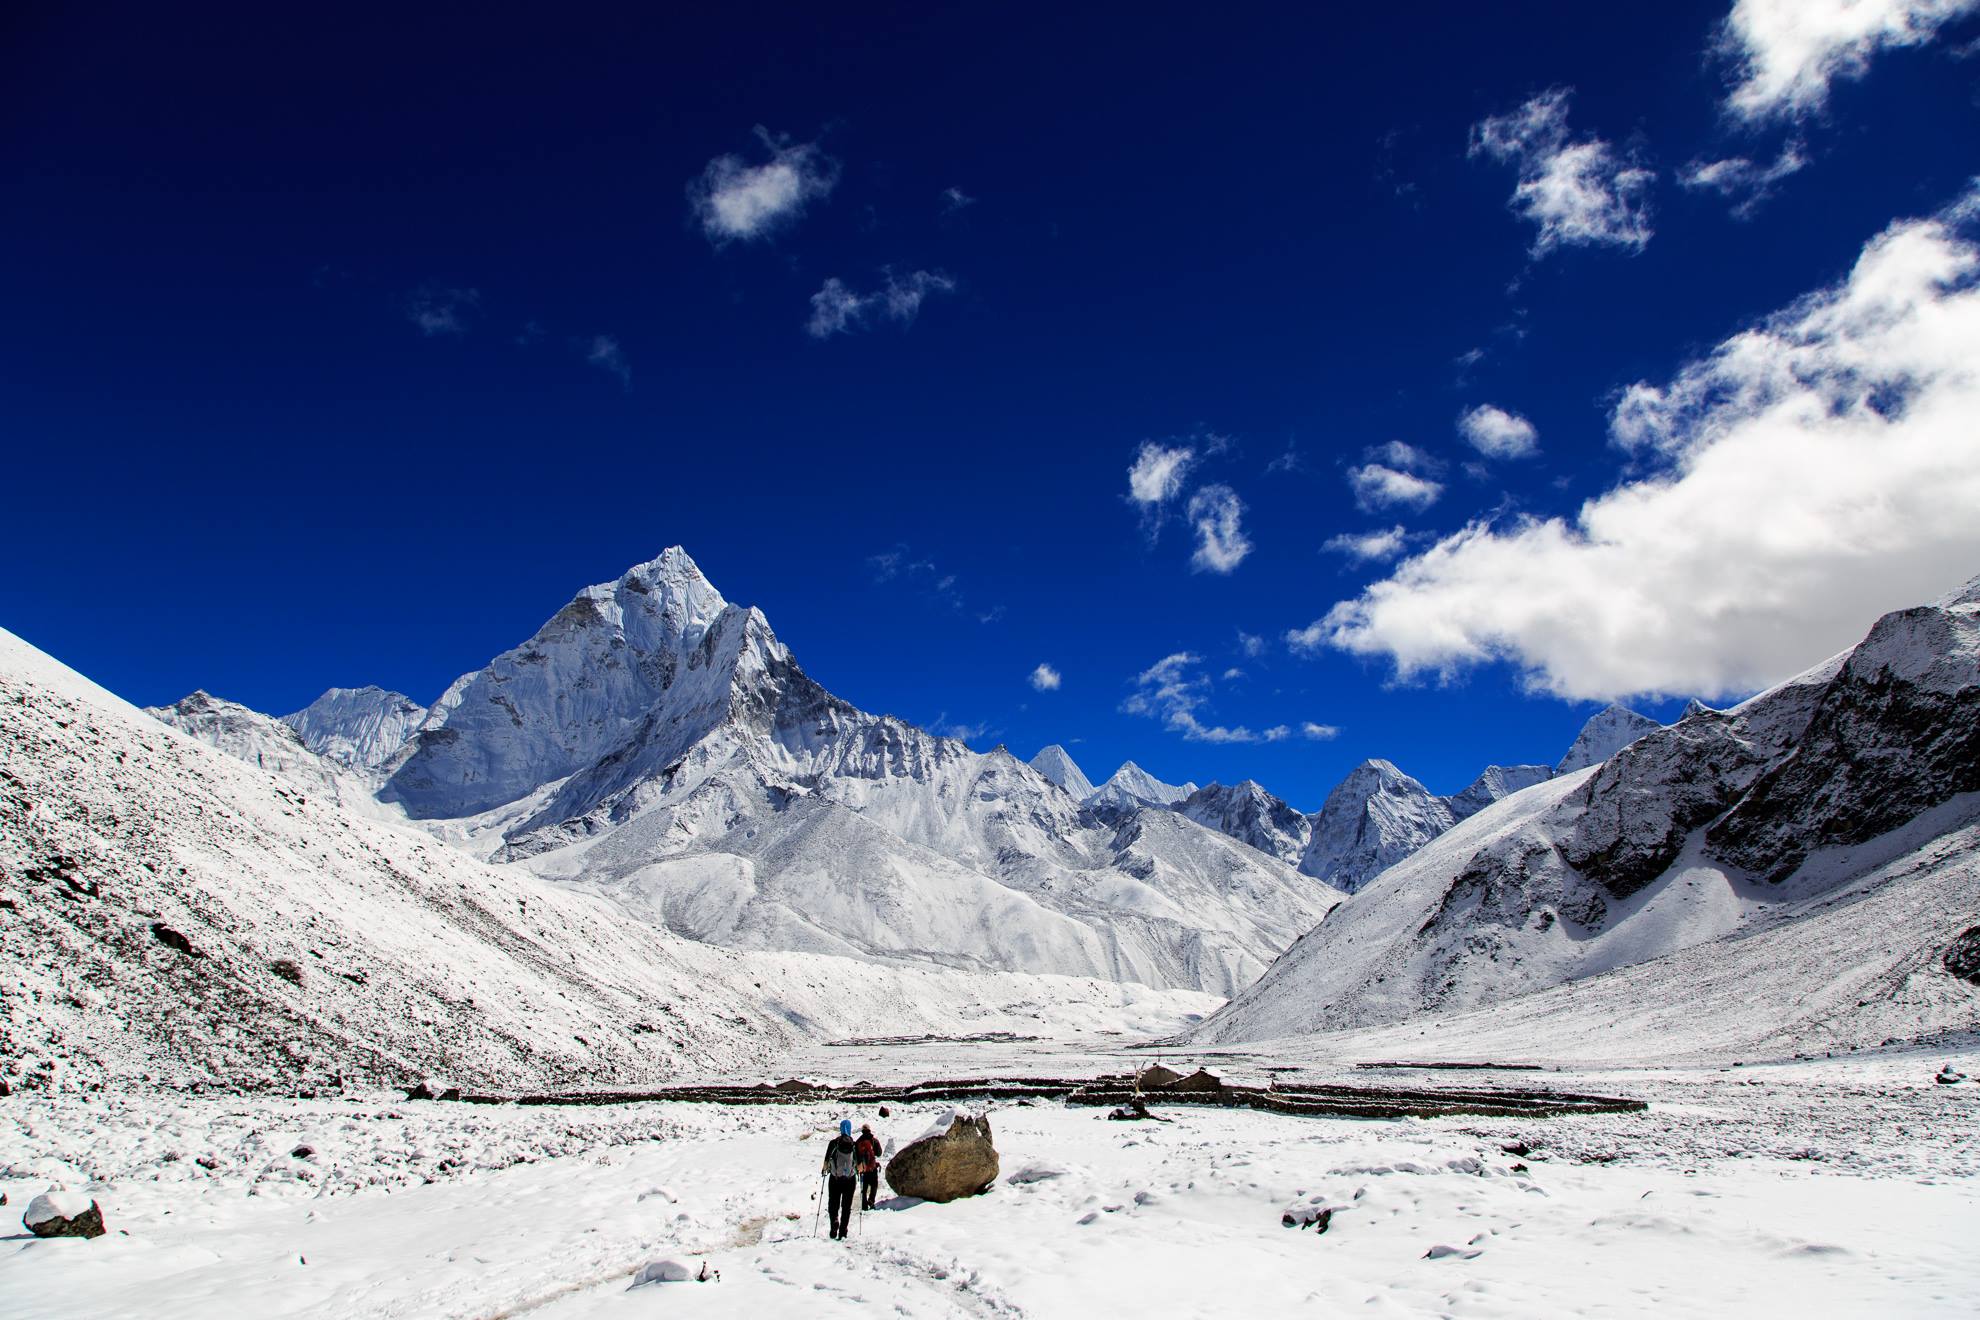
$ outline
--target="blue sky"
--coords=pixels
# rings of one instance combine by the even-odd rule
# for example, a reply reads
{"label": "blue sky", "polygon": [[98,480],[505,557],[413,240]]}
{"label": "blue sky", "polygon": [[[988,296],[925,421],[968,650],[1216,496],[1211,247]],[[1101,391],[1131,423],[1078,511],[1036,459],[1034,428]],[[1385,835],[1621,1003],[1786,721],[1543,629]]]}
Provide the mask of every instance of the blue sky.
{"label": "blue sky", "polygon": [[[579,587],[682,543],[729,598],[761,606],[810,672],[848,700],[1023,753],[1062,740],[1097,781],[1126,757],[1171,780],[1254,777],[1306,810],[1356,761],[1383,755],[1445,792],[1489,761],[1551,761],[1607,696],[1668,718],[1692,692],[1722,700],[1822,658],[1875,619],[1980,572],[1973,422],[1972,178],[1980,172],[1980,18],[1967,0],[1723,0],[1702,5],[1439,7],[1397,15],[1265,8],[743,7],[658,18],[644,8],[341,17],[322,27],[265,7],[15,13],[0,30],[0,142],[10,163],[0,275],[0,425],[9,495],[0,623],[139,703],[205,689],[280,713],[333,684],[381,683],[424,699],[532,631]],[[1714,354],[1756,326],[1764,352]]]}

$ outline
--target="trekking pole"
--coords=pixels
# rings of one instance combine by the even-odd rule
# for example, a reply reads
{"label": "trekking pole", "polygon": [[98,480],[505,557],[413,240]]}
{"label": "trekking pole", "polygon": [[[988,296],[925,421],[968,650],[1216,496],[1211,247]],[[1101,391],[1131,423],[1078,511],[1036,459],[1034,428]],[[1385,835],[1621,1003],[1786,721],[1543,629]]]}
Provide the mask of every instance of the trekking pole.
{"label": "trekking pole", "polygon": [[814,1193],[813,1197],[814,1203],[814,1238],[818,1235],[820,1220],[823,1210],[824,1175],[822,1173],[819,1188]]}

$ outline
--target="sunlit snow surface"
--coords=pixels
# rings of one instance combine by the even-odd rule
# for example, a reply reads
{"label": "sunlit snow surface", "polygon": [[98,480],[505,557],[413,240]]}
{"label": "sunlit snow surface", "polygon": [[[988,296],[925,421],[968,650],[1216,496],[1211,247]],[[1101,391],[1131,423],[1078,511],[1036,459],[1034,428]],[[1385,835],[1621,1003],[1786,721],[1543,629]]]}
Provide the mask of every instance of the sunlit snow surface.
{"label": "sunlit snow surface", "polygon": [[[841,1114],[828,1106],[740,1109],[652,1104],[566,1109],[407,1103],[387,1095],[331,1102],[105,1096],[0,1100],[0,1186],[17,1205],[59,1179],[100,1199],[112,1234],[96,1241],[0,1239],[0,1294],[8,1317],[277,1315],[618,1317],[651,1315],[1204,1316],[1300,1313],[1512,1317],[1674,1315],[1960,1316],[1980,1308],[1971,1232],[1980,1204],[1971,1158],[1980,1129],[1980,1089],[1931,1083],[1941,1056],[1910,1055],[1770,1067],[1545,1074],[1545,1083],[1650,1097],[1649,1114],[1556,1120],[1349,1121],[1185,1108],[1169,1124],[1108,1122],[1098,1109],[1002,1105],[991,1116],[1006,1175],[1035,1165],[1064,1171],[949,1205],[882,1203],[843,1245],[813,1236],[813,1193],[822,1140]],[[1027,1057],[1024,1045],[813,1052],[792,1068],[875,1076],[982,1073]],[[630,1286],[642,1265],[667,1258],[720,1271],[721,1282]],[[938,1105],[848,1115],[897,1140],[921,1131]],[[1318,1205],[1335,1210],[1328,1232],[1282,1227],[1282,1215]],[[1062,1045],[1033,1063],[1057,1069],[1124,1065],[1075,1055]],[[1451,1076],[1357,1072],[1346,1079],[1421,1084]],[[1525,1074],[1463,1074],[1464,1085],[1517,1085]],[[1973,1051],[1947,1056],[1980,1072]]]}

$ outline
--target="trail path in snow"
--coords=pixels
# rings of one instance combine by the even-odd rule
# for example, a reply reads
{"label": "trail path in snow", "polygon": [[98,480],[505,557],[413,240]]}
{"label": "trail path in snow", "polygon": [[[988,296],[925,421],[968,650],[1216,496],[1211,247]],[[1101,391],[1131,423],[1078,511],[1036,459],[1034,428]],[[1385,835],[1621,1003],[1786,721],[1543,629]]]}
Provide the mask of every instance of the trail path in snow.
{"label": "trail path in snow", "polygon": [[[1654,1101],[1649,1114],[1588,1119],[1364,1122],[1197,1109],[1175,1111],[1173,1124],[1112,1123],[1093,1110],[1014,1104],[991,1116],[1006,1176],[989,1195],[945,1206],[884,1202],[843,1245],[812,1236],[819,1151],[840,1114],[826,1103],[737,1110],[695,1105],[497,1108],[430,1103],[126,1097],[0,1100],[0,1186],[18,1206],[56,1177],[101,1199],[113,1234],[94,1242],[0,1238],[0,1294],[8,1317],[427,1316],[578,1320],[655,1314],[958,1317],[1260,1314],[1285,1306],[1389,1315],[1525,1317],[1667,1314],[1971,1315],[1980,1309],[1972,1226],[1980,1220],[1980,1086],[1934,1087],[1938,1056],[1902,1055],[1749,1069],[1547,1073],[1546,1083],[1634,1093]],[[1005,1069],[1017,1045],[907,1046],[899,1067],[956,1076]],[[640,1265],[664,1257],[721,1271],[721,1282],[629,1286]],[[1096,1070],[1124,1066],[1114,1041],[1054,1045],[1039,1066],[1058,1072],[1083,1052]],[[899,1141],[921,1132],[937,1105],[850,1116]],[[1327,1233],[1282,1226],[1282,1215],[1333,1208]],[[884,1077],[885,1056],[863,1054],[846,1066]],[[1508,1073],[1462,1083],[1519,1084]],[[1971,1051],[1952,1061],[1980,1074]]]}

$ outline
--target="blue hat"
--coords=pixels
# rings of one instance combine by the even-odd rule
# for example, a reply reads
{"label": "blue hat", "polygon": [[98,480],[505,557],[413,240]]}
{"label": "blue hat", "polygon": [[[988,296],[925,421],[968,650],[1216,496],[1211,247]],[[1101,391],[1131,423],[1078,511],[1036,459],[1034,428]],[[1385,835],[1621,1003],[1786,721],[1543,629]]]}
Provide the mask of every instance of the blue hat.
{"label": "blue hat", "polygon": [[851,1135],[851,1126],[850,1119],[842,1119],[839,1126],[841,1135]]}

